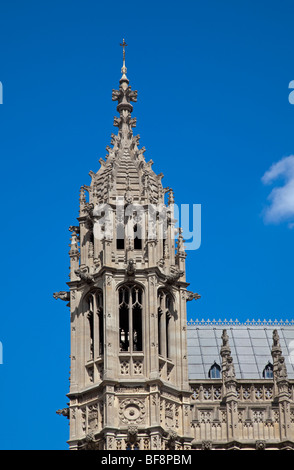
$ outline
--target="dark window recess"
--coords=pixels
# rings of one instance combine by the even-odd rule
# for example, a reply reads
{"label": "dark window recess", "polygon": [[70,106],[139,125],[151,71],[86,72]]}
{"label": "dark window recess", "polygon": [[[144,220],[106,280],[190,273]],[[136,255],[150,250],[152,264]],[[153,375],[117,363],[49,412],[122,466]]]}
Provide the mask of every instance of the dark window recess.
{"label": "dark window recess", "polygon": [[119,325],[120,337],[120,350],[123,351],[128,351],[129,349],[129,309],[127,305],[124,305],[120,307],[119,316],[119,321],[120,327]]}
{"label": "dark window recess", "polygon": [[272,379],[273,377],[273,366],[269,361],[268,363],[263,370],[263,378],[268,379]]}
{"label": "dark window recess", "polygon": [[210,368],[208,374],[209,378],[213,379],[217,379],[221,377],[221,369],[219,365],[215,362],[214,363]]}
{"label": "dark window recess", "polygon": [[90,357],[93,358],[94,350],[94,336],[93,319],[93,313],[91,310],[88,314],[89,325],[90,333]]}
{"label": "dark window recess", "polygon": [[141,229],[140,225],[136,224],[135,226],[134,224],[134,249],[142,249],[142,238]]}
{"label": "dark window recess", "polygon": [[116,238],[116,246],[118,250],[122,249],[122,251],[125,247],[125,239],[124,241],[125,233],[124,226],[123,224],[119,224],[117,225]]}

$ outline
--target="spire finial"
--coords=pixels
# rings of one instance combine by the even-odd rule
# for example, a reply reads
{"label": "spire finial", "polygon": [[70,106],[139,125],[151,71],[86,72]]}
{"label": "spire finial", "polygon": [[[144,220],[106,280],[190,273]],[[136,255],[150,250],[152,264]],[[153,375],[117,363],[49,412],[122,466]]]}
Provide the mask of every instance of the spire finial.
{"label": "spire finial", "polygon": [[123,48],[123,66],[121,70],[122,74],[125,75],[127,71],[127,69],[125,65],[125,48],[127,45],[127,43],[126,43],[124,38],[122,43],[120,43],[120,46],[124,47]]}

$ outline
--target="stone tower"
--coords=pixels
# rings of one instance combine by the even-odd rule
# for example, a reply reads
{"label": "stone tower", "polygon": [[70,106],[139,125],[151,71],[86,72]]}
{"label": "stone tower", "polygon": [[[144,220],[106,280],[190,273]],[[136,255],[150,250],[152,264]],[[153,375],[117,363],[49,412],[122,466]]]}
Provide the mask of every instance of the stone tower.
{"label": "stone tower", "polygon": [[77,225],[71,227],[69,291],[55,292],[54,297],[67,301],[70,308],[71,328],[71,369],[68,407],[56,412],[69,418],[70,428],[69,449],[123,450],[128,449],[154,450],[239,449],[294,449],[294,322],[260,321],[186,321],[186,302],[201,297],[187,289],[185,270],[186,255],[181,227],[176,229],[174,196],[172,189],[162,187],[162,174],[156,175],[152,169],[152,160],[145,162],[145,147],[139,148],[139,137],[132,134],[137,121],[132,116],[133,104],[137,99],[137,92],[130,88],[125,63],[125,42],[123,41],[123,68],[118,90],[112,90],[112,100],[118,102],[114,125],[119,130],[111,136],[112,147],[108,146],[106,159],[101,159],[98,173],[90,172],[91,184],[82,186],[80,192],[80,211]]}
{"label": "stone tower", "polygon": [[106,159],[100,159],[100,168],[97,173],[90,171],[91,184],[82,186],[80,192],[80,210],[77,226],[71,226],[69,292],[58,292],[53,296],[69,301],[71,316],[71,363],[69,407],[63,414],[67,414],[70,421],[69,448],[74,449],[173,449],[180,441],[182,446],[191,441],[190,392],[188,378],[186,331],[186,302],[194,295],[187,291],[184,242],[181,229],[177,232],[177,244],[175,240],[174,197],[172,189],[162,187],[162,174],[157,175],[152,169],[152,160],[146,161],[144,157],[145,147],[139,148],[139,135],[132,134],[137,120],[132,116],[133,102],[137,102],[137,91],[132,90],[126,75],[125,56],[125,42],[123,42],[123,68],[118,90],[112,90],[112,100],[117,102],[118,117],[113,118],[118,131],[111,136],[111,147],[107,147]]}

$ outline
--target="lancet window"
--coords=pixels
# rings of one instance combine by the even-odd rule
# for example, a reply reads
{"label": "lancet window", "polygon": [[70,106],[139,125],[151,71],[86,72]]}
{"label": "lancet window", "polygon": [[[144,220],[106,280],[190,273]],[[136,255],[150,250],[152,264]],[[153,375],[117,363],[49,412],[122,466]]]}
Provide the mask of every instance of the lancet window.
{"label": "lancet window", "polygon": [[103,337],[104,339],[103,330],[103,296],[101,291],[96,291],[88,295],[85,300],[86,312],[85,316],[86,320],[86,331],[88,332],[89,344],[89,348],[86,359],[88,360],[97,358],[103,354]]}
{"label": "lancet window", "polygon": [[173,313],[173,301],[171,296],[168,292],[161,290],[158,295],[158,339],[159,353],[161,356],[169,358],[170,356],[170,347],[171,325],[171,320]]}
{"label": "lancet window", "polygon": [[127,351],[129,352],[142,351],[143,346],[142,329],[143,291],[138,285],[124,285],[119,290],[119,333],[120,351]]}

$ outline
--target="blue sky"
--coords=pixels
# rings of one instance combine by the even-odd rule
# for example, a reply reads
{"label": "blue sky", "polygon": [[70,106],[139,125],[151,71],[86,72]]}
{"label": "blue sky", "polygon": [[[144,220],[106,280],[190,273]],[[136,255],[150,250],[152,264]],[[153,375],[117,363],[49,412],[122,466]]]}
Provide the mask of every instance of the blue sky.
{"label": "blue sky", "polygon": [[0,106],[0,139],[2,220],[1,243],[2,249],[0,339],[3,346],[3,362],[0,366],[1,449],[67,449],[68,420],[55,414],[56,409],[66,406],[69,383],[69,312],[64,302],[53,300],[52,293],[67,288],[69,260],[68,256],[69,226],[76,222],[80,185],[89,183],[89,170],[96,171],[110,141],[116,107],[111,98],[111,91],[119,85],[122,53],[119,43],[126,38],[128,76],[132,88],[138,90],[138,101],[133,108],[141,145],[146,147],[145,157],[154,161],[153,170],[164,173],[164,185],[174,188],[176,203],[197,203],[202,205],[202,242],[199,250],[188,252],[187,275],[191,290],[201,293],[201,300],[188,303],[188,318],[293,319],[294,214],[293,203],[294,106],[289,103],[289,82],[294,79],[293,1],[205,1],[118,2],[53,0],[49,1],[2,1],[0,16],[0,80],[3,85],[3,102]]}

